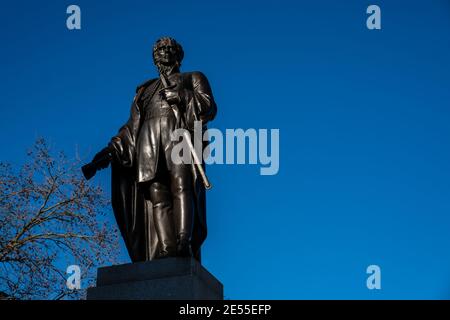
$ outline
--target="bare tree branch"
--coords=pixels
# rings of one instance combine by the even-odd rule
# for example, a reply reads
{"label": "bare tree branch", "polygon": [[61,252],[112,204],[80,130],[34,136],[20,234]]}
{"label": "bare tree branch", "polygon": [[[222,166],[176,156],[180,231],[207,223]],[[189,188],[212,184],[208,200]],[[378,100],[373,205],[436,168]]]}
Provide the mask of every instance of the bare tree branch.
{"label": "bare tree branch", "polygon": [[80,159],[70,160],[62,153],[53,156],[45,140],[40,137],[28,154],[28,160],[19,170],[14,170],[10,164],[0,163],[0,291],[15,299],[63,299],[81,297],[82,292],[72,291],[67,288],[65,271],[68,265],[77,264],[83,271],[83,281],[87,284],[92,283],[97,266],[116,262],[118,258],[118,233],[114,223],[107,221],[106,216],[110,214],[109,201],[101,188],[85,181],[80,172]]}

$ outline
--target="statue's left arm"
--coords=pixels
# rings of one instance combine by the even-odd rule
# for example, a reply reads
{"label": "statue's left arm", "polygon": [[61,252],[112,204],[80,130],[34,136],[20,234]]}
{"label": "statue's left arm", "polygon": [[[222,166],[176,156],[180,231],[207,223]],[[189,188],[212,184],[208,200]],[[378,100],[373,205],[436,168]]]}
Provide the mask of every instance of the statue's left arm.
{"label": "statue's left arm", "polygon": [[183,103],[186,108],[185,112],[187,125],[191,130],[194,126],[194,121],[202,121],[204,125],[215,118],[217,111],[217,107],[208,81],[205,75],[200,72],[192,72],[190,79],[192,87],[184,90],[182,97]]}

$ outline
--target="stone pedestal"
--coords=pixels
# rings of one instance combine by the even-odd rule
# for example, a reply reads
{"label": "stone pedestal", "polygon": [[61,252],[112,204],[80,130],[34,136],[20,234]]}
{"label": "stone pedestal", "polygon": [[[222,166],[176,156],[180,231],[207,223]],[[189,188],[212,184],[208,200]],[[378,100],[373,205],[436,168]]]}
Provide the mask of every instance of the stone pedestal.
{"label": "stone pedestal", "polygon": [[87,300],[137,300],[170,299],[193,300],[199,299],[206,300],[223,300],[223,285],[196,260],[193,258],[167,258],[152,261],[128,264],[99,268],[97,276],[97,286],[88,289],[87,296]]}

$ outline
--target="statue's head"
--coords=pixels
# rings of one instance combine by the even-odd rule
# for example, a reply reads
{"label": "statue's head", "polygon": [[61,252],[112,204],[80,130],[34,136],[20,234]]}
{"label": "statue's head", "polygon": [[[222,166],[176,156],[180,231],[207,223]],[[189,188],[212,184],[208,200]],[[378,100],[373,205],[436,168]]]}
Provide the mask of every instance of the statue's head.
{"label": "statue's head", "polygon": [[177,43],[175,39],[168,37],[162,37],[156,41],[153,47],[153,59],[154,63],[159,69],[162,67],[170,67],[174,65],[179,67],[184,56],[184,54],[181,44]]}

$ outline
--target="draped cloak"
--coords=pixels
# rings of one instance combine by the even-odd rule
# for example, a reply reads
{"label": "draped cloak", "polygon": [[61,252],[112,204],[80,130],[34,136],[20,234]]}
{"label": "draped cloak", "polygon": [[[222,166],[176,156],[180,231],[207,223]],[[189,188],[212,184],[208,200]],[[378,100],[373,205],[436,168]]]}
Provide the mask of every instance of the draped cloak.
{"label": "draped cloak", "polygon": [[[142,104],[141,94],[151,86],[158,88],[159,79],[152,79],[138,86],[136,90],[137,94],[132,102],[130,116],[127,122],[111,140],[111,145],[115,150],[115,156],[111,164],[112,176],[112,205],[115,217],[132,262],[152,260],[158,258],[159,243],[153,220],[153,207],[151,201],[144,194],[142,183],[152,181],[156,174],[158,158],[159,137],[157,143],[139,144],[141,134],[150,134],[141,128],[147,116]],[[168,80],[176,84],[180,94],[179,110],[184,115],[180,126],[189,130],[193,138],[194,121],[202,120],[202,137],[206,128],[206,123],[214,119],[217,109],[207,78],[200,72],[178,73]],[[195,258],[200,260],[200,247],[207,235],[205,190],[200,175],[192,162],[191,167],[193,176],[194,206],[193,232],[191,242],[192,250]],[[158,94],[157,90],[153,90],[153,94]],[[202,142],[204,150],[206,142]]]}

